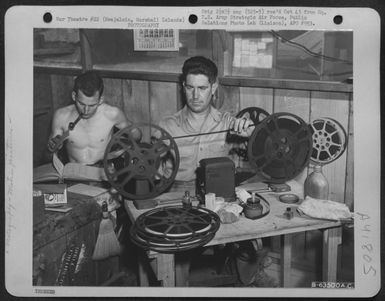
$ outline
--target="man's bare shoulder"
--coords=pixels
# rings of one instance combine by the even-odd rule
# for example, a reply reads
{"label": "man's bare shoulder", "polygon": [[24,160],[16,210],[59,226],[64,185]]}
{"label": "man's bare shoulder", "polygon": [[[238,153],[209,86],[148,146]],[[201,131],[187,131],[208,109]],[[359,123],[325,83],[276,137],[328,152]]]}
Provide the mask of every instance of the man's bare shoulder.
{"label": "man's bare shoulder", "polygon": [[103,103],[104,104],[101,104],[98,110],[102,113],[105,119],[110,121],[113,125],[120,129],[126,127],[131,124],[130,123],[130,122],[127,118],[124,112],[118,107]]}
{"label": "man's bare shoulder", "polygon": [[70,117],[76,110],[75,105],[71,104],[73,105],[70,105],[60,108],[55,111],[55,116],[56,118],[65,119]]}
{"label": "man's bare shoulder", "polygon": [[108,119],[115,120],[119,115],[123,113],[123,111],[118,107],[104,103],[102,104],[101,104],[99,108]]}

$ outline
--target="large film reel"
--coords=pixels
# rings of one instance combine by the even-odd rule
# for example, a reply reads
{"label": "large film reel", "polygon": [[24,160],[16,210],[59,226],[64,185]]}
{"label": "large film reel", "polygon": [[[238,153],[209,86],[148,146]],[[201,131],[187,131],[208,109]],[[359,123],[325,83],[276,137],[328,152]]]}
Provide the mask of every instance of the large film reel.
{"label": "large film reel", "polygon": [[274,113],[266,118],[256,127],[249,140],[248,149],[248,155],[251,165],[255,168],[258,175],[268,182],[277,183],[282,183],[295,177],[307,166],[312,152],[312,134],[310,128],[300,117],[290,113]]}
{"label": "large film reel", "polygon": [[217,214],[207,209],[198,207],[184,208],[181,206],[169,206],[154,209],[144,213],[138,217],[130,231],[130,235],[134,243],[140,247],[163,253],[171,253],[183,251],[202,246],[209,242],[215,235],[220,225],[220,220]]}
{"label": "large film reel", "polygon": [[331,118],[327,118],[318,118],[311,122],[311,127],[313,143],[313,148],[311,158],[311,162],[322,165],[330,163],[337,159],[342,155],[346,148],[347,144],[347,137],[346,132],[342,125],[335,120]]}
{"label": "large film reel", "polygon": [[155,197],[167,189],[173,182],[179,167],[179,154],[177,146],[173,138],[163,129],[155,125],[144,123],[138,123],[120,130],[114,134],[106,148],[104,159],[104,168],[108,180],[115,189],[126,198],[131,199],[143,199]]}
{"label": "large film reel", "polygon": [[[227,140],[235,146],[231,149],[231,153],[234,153],[241,157],[244,161],[248,161],[248,155],[247,151],[248,147],[248,141],[249,141],[248,137],[243,137],[229,134]],[[236,116],[236,118],[242,118],[244,117],[252,120],[255,126],[259,125],[266,117],[270,115],[268,112],[261,108],[257,107],[248,107],[241,110]]]}

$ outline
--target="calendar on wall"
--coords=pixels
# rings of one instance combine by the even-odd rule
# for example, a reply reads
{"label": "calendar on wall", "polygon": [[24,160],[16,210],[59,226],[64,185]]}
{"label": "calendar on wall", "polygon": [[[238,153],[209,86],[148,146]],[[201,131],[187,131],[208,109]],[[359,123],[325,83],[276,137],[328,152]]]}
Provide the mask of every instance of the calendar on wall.
{"label": "calendar on wall", "polygon": [[179,31],[175,29],[138,29],[134,31],[134,50],[137,51],[179,51]]}

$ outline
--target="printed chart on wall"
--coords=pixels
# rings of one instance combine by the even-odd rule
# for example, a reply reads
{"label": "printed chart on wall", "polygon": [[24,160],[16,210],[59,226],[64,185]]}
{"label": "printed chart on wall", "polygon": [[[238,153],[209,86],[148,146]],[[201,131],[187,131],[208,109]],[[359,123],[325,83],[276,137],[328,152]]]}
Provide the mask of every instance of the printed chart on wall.
{"label": "printed chart on wall", "polygon": [[[292,7],[213,7],[13,6],[5,16],[5,285],[9,294],[19,296],[224,297],[301,297],[312,296],[335,297],[371,297],[380,290],[380,17],[375,10],[368,8]],[[229,161],[217,160],[212,168],[223,168],[221,192],[229,188],[236,198],[221,205],[216,195],[210,204],[199,201],[200,185],[205,185],[203,197],[215,179],[203,179],[196,189],[197,208],[178,210],[172,202],[183,197],[170,190],[196,154],[187,142],[193,132],[188,131],[170,135],[162,122],[166,116],[180,116],[199,106],[208,88],[211,92],[209,102],[214,122],[221,116],[252,122],[254,127],[248,137],[231,137],[228,128],[213,127],[213,134],[229,138]],[[101,77],[105,86],[95,94],[82,92],[80,75],[90,72]],[[183,78],[182,67],[189,58],[214,62],[216,73],[213,80],[199,63],[192,73]],[[245,245],[251,246],[253,254],[266,250],[266,259],[250,263],[240,256]],[[261,196],[262,214],[257,220],[250,216],[249,200],[254,201],[254,192]],[[111,246],[110,233],[119,251],[100,261],[95,252]],[[208,143],[199,153],[215,157],[227,147]],[[231,221],[224,219],[223,210],[233,206],[241,209]],[[204,129],[192,141],[211,141]],[[113,120],[112,114],[127,117],[127,127]],[[53,137],[60,143],[53,152],[47,145]],[[236,188],[223,184],[234,175],[235,169]],[[327,195],[318,193],[323,181],[327,182]],[[171,173],[160,171],[167,162],[171,162]],[[186,275],[181,258],[189,263]],[[234,169],[224,169],[228,161],[234,165]],[[242,201],[241,190],[251,198]],[[211,165],[207,162],[206,171],[209,178]],[[81,161],[83,155],[95,161]],[[96,123],[98,117],[108,128]],[[187,280],[181,284],[182,274]]]}

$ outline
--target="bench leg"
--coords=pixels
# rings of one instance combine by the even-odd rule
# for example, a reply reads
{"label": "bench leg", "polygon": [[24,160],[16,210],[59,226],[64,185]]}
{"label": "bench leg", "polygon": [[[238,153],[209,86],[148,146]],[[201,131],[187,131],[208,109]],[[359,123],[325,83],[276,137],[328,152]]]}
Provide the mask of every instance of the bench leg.
{"label": "bench leg", "polygon": [[291,282],[290,280],[291,274],[291,270],[292,248],[292,239],[293,235],[291,234],[286,234],[281,236],[281,258],[280,262],[281,266],[281,287],[290,287]]}
{"label": "bench leg", "polygon": [[337,265],[338,251],[338,247],[341,243],[342,239],[341,238],[342,229],[340,227],[338,228],[325,229],[323,232],[323,241],[322,258],[323,262],[322,273],[322,280],[325,281],[335,282],[337,279]]}

